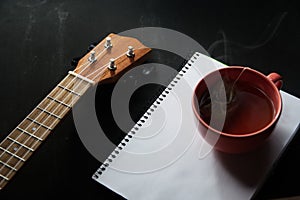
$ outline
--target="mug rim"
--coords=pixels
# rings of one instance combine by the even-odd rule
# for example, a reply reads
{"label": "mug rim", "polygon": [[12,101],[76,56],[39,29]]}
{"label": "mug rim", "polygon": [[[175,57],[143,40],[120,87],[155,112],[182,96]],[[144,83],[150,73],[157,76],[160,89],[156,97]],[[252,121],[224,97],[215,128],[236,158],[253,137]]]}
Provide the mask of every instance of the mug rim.
{"label": "mug rim", "polygon": [[[267,76],[260,72],[249,67],[237,66],[230,66],[222,68],[213,71],[204,76],[197,84],[195,88],[194,87],[192,105],[194,113],[199,121],[204,125],[207,129],[224,136],[235,137],[240,138],[252,136],[262,133],[272,127],[278,119],[281,113],[282,109],[282,100],[281,96],[280,91],[275,85]],[[276,93],[276,96],[280,97],[279,98],[279,107],[276,111],[275,115],[272,120],[267,125],[260,129],[259,130],[248,133],[240,134],[235,134],[223,132],[216,129],[210,126],[201,118],[195,105],[198,101],[197,94],[196,96],[196,91],[201,83],[203,82],[205,78],[209,76],[222,70],[242,69],[243,68],[247,68],[244,70],[249,70],[252,72],[265,79],[273,89]],[[271,98],[272,103],[274,102]],[[196,100],[197,98],[197,102],[195,102]]]}

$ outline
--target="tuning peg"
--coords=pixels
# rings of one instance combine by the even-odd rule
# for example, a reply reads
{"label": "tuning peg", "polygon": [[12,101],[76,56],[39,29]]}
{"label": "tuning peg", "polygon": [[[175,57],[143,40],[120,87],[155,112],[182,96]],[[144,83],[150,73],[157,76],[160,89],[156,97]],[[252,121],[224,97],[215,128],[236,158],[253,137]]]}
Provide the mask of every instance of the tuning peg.
{"label": "tuning peg", "polygon": [[115,59],[113,58],[110,59],[110,65],[109,63],[108,69],[112,71],[116,70],[117,66],[116,68],[115,61]]}
{"label": "tuning peg", "polygon": [[87,59],[92,63],[96,61],[95,52],[94,50],[90,52],[90,57]]}
{"label": "tuning peg", "polygon": [[135,53],[134,55],[134,50],[132,46],[128,46],[128,50],[126,54],[127,56],[131,58],[134,57]]}
{"label": "tuning peg", "polygon": [[106,48],[111,48],[112,47],[111,38],[112,37],[107,37],[106,40],[106,42],[104,46]]}

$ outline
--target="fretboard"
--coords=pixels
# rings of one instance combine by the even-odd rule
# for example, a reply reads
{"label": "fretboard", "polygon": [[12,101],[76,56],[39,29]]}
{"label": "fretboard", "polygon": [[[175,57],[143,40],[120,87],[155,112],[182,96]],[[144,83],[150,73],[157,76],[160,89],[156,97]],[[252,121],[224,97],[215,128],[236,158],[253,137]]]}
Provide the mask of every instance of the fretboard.
{"label": "fretboard", "polygon": [[87,90],[92,85],[90,81],[71,72],[51,91],[21,123],[0,143],[0,191],[16,173],[37,149],[46,138],[79,99]]}

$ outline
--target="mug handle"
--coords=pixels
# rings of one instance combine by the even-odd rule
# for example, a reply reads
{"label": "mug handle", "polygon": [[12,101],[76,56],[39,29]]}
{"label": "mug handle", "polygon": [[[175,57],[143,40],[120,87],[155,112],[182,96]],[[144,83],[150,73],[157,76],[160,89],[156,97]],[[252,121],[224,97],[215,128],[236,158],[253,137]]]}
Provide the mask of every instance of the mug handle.
{"label": "mug handle", "polygon": [[273,73],[275,72],[271,73],[266,77],[269,79],[273,82],[278,89],[279,90],[281,89],[283,84],[282,77],[282,76],[277,73]]}

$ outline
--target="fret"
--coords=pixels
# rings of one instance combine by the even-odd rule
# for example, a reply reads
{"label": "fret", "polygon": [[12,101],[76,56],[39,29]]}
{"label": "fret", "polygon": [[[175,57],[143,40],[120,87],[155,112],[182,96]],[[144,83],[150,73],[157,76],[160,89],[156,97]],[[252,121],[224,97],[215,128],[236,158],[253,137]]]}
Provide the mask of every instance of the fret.
{"label": "fret", "polygon": [[0,164],[1,164],[9,168],[14,171],[17,171],[17,169],[13,167],[8,164],[3,162],[3,161],[0,160]]}
{"label": "fret", "polygon": [[11,141],[6,138],[5,141],[4,139],[0,146],[1,147],[12,153],[25,160],[29,158],[29,152],[32,152],[18,144]]}
{"label": "fret", "polygon": [[51,100],[61,104],[69,108],[72,108],[72,106],[63,102],[56,99],[50,96],[47,96],[47,98],[51,99]]}
{"label": "fret", "polygon": [[[11,179],[12,177],[12,176],[17,172],[6,165],[0,163],[0,168],[1,170],[0,175],[3,175],[1,176],[0,177],[1,178],[2,178],[6,180],[7,181]],[[3,178],[4,177],[6,178]]]}
{"label": "fret", "polygon": [[[5,163],[17,169],[17,170],[21,167],[25,160],[23,159],[19,159],[18,157],[11,154],[7,151],[6,151],[0,147],[0,160]],[[2,170],[1,171],[2,173]]]}
{"label": "fret", "polygon": [[53,116],[48,114],[45,112],[41,111],[38,109],[34,109],[28,116],[27,118],[33,120],[34,120],[40,124],[42,124],[46,127],[50,128],[52,130],[60,121],[61,120]]}
{"label": "fret", "polygon": [[67,114],[70,109],[70,108],[64,105],[58,103],[48,98],[45,98],[38,106],[39,109],[42,109],[46,111],[54,114],[62,118]]}
{"label": "fret", "polygon": [[9,138],[13,138],[12,139],[21,143],[25,145],[34,150],[37,148],[37,147],[41,142],[42,141],[36,138],[31,136],[31,134],[29,134],[23,131],[23,129],[16,128],[16,129],[11,132],[9,136]]}
{"label": "fret", "polygon": [[25,162],[25,159],[24,159],[20,157],[14,153],[10,152],[9,150],[5,149],[0,146],[0,148],[3,152],[4,151],[13,156],[24,162]]}
{"label": "fret", "polygon": [[40,140],[44,140],[48,135],[49,133],[50,135],[51,130],[45,127],[40,125],[41,124],[36,123],[31,120],[27,118],[26,118],[22,121],[23,122],[19,124],[17,128],[21,128],[22,130],[27,131],[24,133],[30,134],[34,137]]}
{"label": "fret", "polygon": [[12,138],[8,136],[7,139],[8,139],[14,142],[15,143],[16,143],[29,150],[33,152],[35,150],[31,148],[22,143],[18,142],[20,141],[15,140]]}
{"label": "fret", "polygon": [[37,121],[36,120],[29,117],[29,116],[25,118],[36,124],[45,128],[49,130],[54,130],[50,127],[49,127],[46,125]]}
{"label": "fret", "polygon": [[62,118],[60,116],[56,115],[55,114],[43,109],[39,107],[36,107],[36,109],[38,109],[43,112],[47,113],[47,114],[55,117],[56,118],[60,119],[61,121]]}
{"label": "fret", "polygon": [[78,96],[70,92],[59,87],[57,87],[47,96],[49,97],[63,103],[72,107],[75,103],[79,100],[80,96]]}
{"label": "fret", "polygon": [[92,85],[95,83],[87,81],[83,78],[78,76],[79,75],[73,72],[69,72],[68,76],[59,84],[65,87],[67,86],[70,90],[72,87],[72,90],[80,94],[82,94]]}
{"label": "fret", "polygon": [[80,97],[82,94],[76,92],[71,89],[68,88],[61,85],[58,85],[58,87],[60,87],[62,89],[67,90],[67,91]]}
{"label": "fret", "polygon": [[0,173],[0,177],[8,181],[10,179]]}
{"label": "fret", "polygon": [[36,136],[37,135],[32,134],[25,130],[18,127],[17,128],[17,129],[27,134],[36,139],[40,141],[43,141],[43,139]]}

